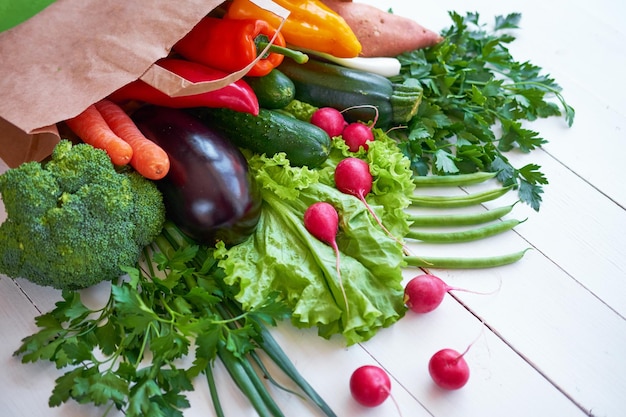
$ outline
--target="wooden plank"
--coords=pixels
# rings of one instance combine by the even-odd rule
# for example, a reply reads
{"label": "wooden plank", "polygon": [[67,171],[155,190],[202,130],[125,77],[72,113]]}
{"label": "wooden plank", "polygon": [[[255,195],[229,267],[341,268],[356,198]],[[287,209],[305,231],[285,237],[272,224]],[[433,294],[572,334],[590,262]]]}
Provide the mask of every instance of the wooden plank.
{"label": "wooden plank", "polygon": [[0,402],[3,408],[2,415],[18,417],[27,416],[74,416],[95,417],[103,415],[104,409],[95,407],[81,407],[74,403],[62,408],[49,408],[48,402],[55,380],[60,374],[51,363],[22,364],[18,357],[13,356],[13,352],[19,348],[21,339],[37,331],[33,318],[39,313],[20,289],[10,278],[0,275],[0,293],[2,302],[0,302],[0,335],[3,341],[0,345],[0,362],[2,366],[0,373]]}
{"label": "wooden plank", "polygon": [[546,154],[539,152],[532,158],[541,165],[551,181],[546,190],[541,210],[516,229],[538,249],[569,274],[572,280],[578,282],[623,317],[626,317],[626,235],[626,211],[610,199],[600,194],[595,187],[583,180]]}
{"label": "wooden plank", "polygon": [[[410,313],[402,320],[390,328],[382,331],[374,338],[363,344],[366,350],[375,357],[435,416],[455,417],[482,416],[517,416],[540,415],[581,416],[586,415],[529,364],[524,357],[519,356],[502,341],[499,335],[495,335],[451,297],[446,297],[440,307],[431,313],[422,315]],[[430,378],[427,368],[428,361],[433,354],[443,348],[451,348],[462,352],[471,344],[465,358],[470,368],[470,381],[459,391],[447,392],[437,388]],[[486,321],[488,327],[492,325],[489,316]]]}
{"label": "wooden plank", "polygon": [[[523,261],[514,266],[502,268],[498,271],[484,271],[442,272],[442,278],[454,286],[486,290],[498,277],[503,280],[501,290],[494,296],[485,296],[457,293],[457,297],[475,314],[484,321],[509,345],[557,386],[573,398],[585,409],[598,415],[618,415],[623,408],[622,394],[626,388],[624,376],[626,365],[620,358],[626,346],[626,323],[603,303],[594,297],[554,263],[537,252],[529,252]],[[491,364],[494,373],[502,371],[502,366]],[[450,332],[458,331],[459,325],[450,323]],[[519,392],[523,398],[527,392],[528,388]],[[441,333],[434,333],[434,337],[441,338]]]}
{"label": "wooden plank", "polygon": [[[489,297],[460,293],[456,296],[475,314],[483,319],[504,341],[588,412],[600,415],[618,415],[623,406],[621,394],[626,388],[626,363],[619,359],[626,346],[626,322],[623,315],[626,302],[626,235],[626,216],[623,209],[544,152],[538,152],[530,158],[525,155],[512,158],[513,163],[527,158],[540,163],[553,182],[546,192],[542,209],[537,214],[526,206],[516,207],[512,215],[518,218],[528,216],[529,220],[517,227],[514,232],[479,242],[442,246],[418,244],[415,250],[419,253],[476,254],[496,248],[500,251],[525,244],[535,247],[517,264],[493,270],[467,271],[438,271],[442,278],[452,286],[481,291],[492,291],[501,280],[502,286],[498,293]],[[469,409],[460,408],[459,415],[471,415]],[[382,362],[385,352],[381,350],[374,353]],[[472,191],[478,191],[490,185],[472,186]],[[486,204],[493,207],[504,203],[499,201]],[[434,337],[441,338],[441,332],[433,331]],[[451,328],[456,331],[461,327],[455,323]],[[395,351],[390,354],[390,360],[399,353]],[[495,372],[501,371],[501,366],[494,366]],[[513,200],[511,193],[504,200]],[[449,415],[448,409],[440,415]],[[431,404],[422,400],[429,409]]]}
{"label": "wooden plank", "polygon": [[[557,156],[558,160],[606,194],[623,207],[626,207],[626,189],[620,181],[621,166],[617,155],[611,151],[621,146],[626,123],[624,108],[626,104],[626,86],[608,72],[602,81],[597,78],[598,70],[626,67],[626,52],[623,47],[624,35],[611,25],[606,25],[598,14],[598,8],[591,16],[584,6],[546,2],[541,12],[526,12],[523,19],[533,30],[519,31],[519,37],[511,46],[512,53],[522,59],[527,59],[543,68],[545,73],[551,75],[563,88],[564,98],[577,110],[573,128],[567,128],[564,122],[556,123],[554,119],[540,120],[530,123],[528,127],[539,132],[550,142],[543,147],[546,151]],[[553,17],[556,13],[567,22],[584,22],[584,31],[581,23],[559,26],[559,30],[551,30],[554,24]],[[552,41],[545,42],[547,33]],[[625,6],[620,3],[617,7],[624,10]]]}
{"label": "wooden plank", "polygon": [[[328,401],[339,416],[397,416],[398,412],[392,399],[388,399],[381,406],[369,409],[358,404],[351,398],[349,388],[349,379],[353,371],[363,365],[380,365],[377,358],[372,356],[359,345],[347,347],[340,338],[334,338],[329,341],[318,337],[313,329],[296,329],[285,323],[272,332],[283,347],[288,347],[287,354],[303,375]],[[410,388],[403,385],[394,375],[390,375],[392,379],[392,394],[404,416],[432,416],[415,397],[415,393]]]}

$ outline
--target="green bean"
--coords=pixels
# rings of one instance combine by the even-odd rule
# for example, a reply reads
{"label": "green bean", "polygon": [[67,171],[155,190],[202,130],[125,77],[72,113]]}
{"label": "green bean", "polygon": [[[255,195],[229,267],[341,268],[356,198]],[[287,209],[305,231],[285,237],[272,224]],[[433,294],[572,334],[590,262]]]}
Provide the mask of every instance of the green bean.
{"label": "green bean", "polygon": [[512,187],[508,186],[476,193],[453,196],[437,196],[413,195],[410,197],[411,205],[425,207],[449,208],[456,207],[465,207],[493,200],[507,193]]}
{"label": "green bean", "polygon": [[477,172],[465,174],[443,175],[413,176],[413,180],[417,187],[457,186],[469,185],[483,182],[496,176],[498,172],[488,172],[481,171]]}
{"label": "green bean", "polygon": [[497,267],[513,263],[519,261],[530,247],[521,251],[508,254],[486,257],[469,257],[465,258],[457,257],[434,257],[412,256],[405,256],[405,260],[408,266],[424,268],[447,269],[479,269]]}
{"label": "green bean", "polygon": [[516,203],[509,205],[495,208],[490,210],[473,213],[447,214],[438,214],[426,215],[408,214],[407,220],[411,223],[411,227],[422,226],[454,226],[475,225],[496,220],[511,212]]}
{"label": "green bean", "polygon": [[404,237],[431,243],[456,243],[472,241],[490,237],[509,230],[526,220],[508,219],[496,223],[461,231],[443,232],[430,232],[411,230]]}

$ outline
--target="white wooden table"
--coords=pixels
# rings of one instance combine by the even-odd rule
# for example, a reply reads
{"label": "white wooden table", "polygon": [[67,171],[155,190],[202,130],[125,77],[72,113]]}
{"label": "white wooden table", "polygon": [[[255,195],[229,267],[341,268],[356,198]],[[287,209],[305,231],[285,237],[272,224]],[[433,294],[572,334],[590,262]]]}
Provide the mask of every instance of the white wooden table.
{"label": "white wooden table", "polygon": [[[361,0],[412,18],[437,31],[451,24],[447,11],[477,11],[487,23],[497,14],[522,13],[521,29],[515,32],[517,40],[509,46],[515,58],[542,66],[564,89],[565,98],[577,111],[574,127],[568,128],[563,119],[553,118],[529,125],[550,142],[532,155],[508,155],[518,167],[530,162],[539,164],[551,183],[546,186],[540,213],[518,204],[511,216],[529,219],[509,233],[477,243],[449,247],[416,245],[415,250],[425,254],[505,252],[532,247],[520,263],[485,271],[436,271],[450,285],[488,292],[501,285],[500,291],[489,296],[458,292],[446,297],[441,307],[428,315],[410,314],[366,343],[346,348],[340,340],[326,341],[309,332],[282,325],[275,333],[301,372],[329,402],[339,416],[397,416],[397,412],[391,400],[372,410],[357,405],[350,397],[348,383],[351,372],[362,364],[380,364],[392,375],[392,390],[404,417],[567,416],[626,416],[626,188],[623,175],[626,132],[626,89],[623,74],[626,67],[626,33],[623,26],[626,4],[615,0],[581,2],[531,0],[503,2],[493,0],[421,2]],[[47,416],[99,416],[104,411],[71,403],[58,408],[48,409],[47,401],[59,371],[47,363],[23,365],[12,354],[23,337],[36,331],[33,317],[52,308],[60,293],[3,277],[0,282],[0,411],[6,417]],[[461,351],[474,340],[474,344],[466,357],[472,372],[469,383],[460,391],[446,392],[434,388],[425,367],[431,354],[447,346]],[[221,385],[229,416],[255,416],[225,376]],[[212,415],[206,383],[201,382],[190,396],[193,407],[184,414],[189,417]],[[289,416],[317,415],[295,398],[276,392]],[[407,280],[419,271],[406,270]]]}

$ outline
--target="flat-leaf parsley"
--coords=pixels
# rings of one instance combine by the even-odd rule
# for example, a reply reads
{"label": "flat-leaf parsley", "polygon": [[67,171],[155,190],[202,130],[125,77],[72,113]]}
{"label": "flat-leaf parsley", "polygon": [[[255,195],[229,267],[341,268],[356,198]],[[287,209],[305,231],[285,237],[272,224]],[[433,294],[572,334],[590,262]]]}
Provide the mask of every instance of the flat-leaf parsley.
{"label": "flat-leaf parsley", "polygon": [[504,154],[514,149],[524,152],[533,151],[547,142],[536,132],[525,128],[522,122],[563,115],[568,125],[572,125],[575,113],[573,108],[567,104],[561,93],[561,87],[549,76],[541,73],[542,69],[528,62],[517,62],[505,46],[515,40],[509,31],[517,28],[522,15],[515,13],[496,17],[493,27],[489,30],[480,22],[478,13],[467,13],[464,17],[455,12],[449,12],[454,24],[442,32],[443,41],[433,47],[399,55],[402,66],[401,73],[394,81],[401,82],[407,79],[416,79],[423,85],[424,95],[418,113],[408,124],[406,129],[396,129],[391,134],[401,141],[400,146],[412,162],[412,169],[419,175],[433,174],[447,175],[480,171],[498,172],[497,178],[505,185],[512,185],[518,189],[520,199],[539,211],[543,184],[549,183],[538,166],[533,163],[520,168],[514,168]]}

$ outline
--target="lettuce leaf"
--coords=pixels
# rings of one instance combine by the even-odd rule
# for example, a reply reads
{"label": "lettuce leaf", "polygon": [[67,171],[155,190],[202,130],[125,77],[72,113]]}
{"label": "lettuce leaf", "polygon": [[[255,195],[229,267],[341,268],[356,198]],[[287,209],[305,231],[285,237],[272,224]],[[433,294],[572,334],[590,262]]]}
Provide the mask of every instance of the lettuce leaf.
{"label": "lettuce leaf", "polygon": [[[366,199],[388,229],[399,239],[409,230],[405,212],[414,189],[409,163],[393,141],[380,130],[375,129],[376,141],[371,144],[368,152],[350,153],[342,139],[334,139],[330,157],[321,168],[313,170],[303,167],[291,167],[283,153],[269,158],[262,155],[248,155],[250,169],[261,191],[263,202],[261,216],[256,232],[246,241],[230,248],[219,247],[215,255],[226,274],[225,282],[240,288],[236,298],[246,308],[252,308],[263,303],[271,292],[278,292],[292,309],[292,323],[298,327],[317,327],[319,335],[327,339],[340,333],[349,345],[370,339],[381,328],[391,325],[405,314],[402,280],[403,246],[382,230],[359,199],[342,193],[334,187],[333,171],[338,162],[349,155],[366,159],[375,178],[373,189]],[[346,308],[335,268],[335,255],[331,247],[313,237],[304,227],[303,215],[308,205],[318,201],[325,201],[335,206],[340,215],[340,225],[337,240],[341,253],[340,260],[342,281],[350,305]]]}

